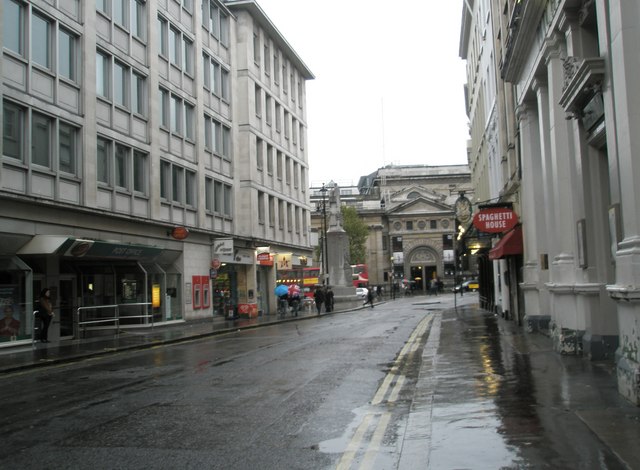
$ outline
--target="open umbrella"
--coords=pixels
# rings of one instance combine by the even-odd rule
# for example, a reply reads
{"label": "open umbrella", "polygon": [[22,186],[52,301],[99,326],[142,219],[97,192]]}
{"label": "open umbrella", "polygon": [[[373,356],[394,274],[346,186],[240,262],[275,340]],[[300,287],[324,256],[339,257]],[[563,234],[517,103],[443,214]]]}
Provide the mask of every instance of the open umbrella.
{"label": "open umbrella", "polygon": [[277,297],[281,296],[289,294],[288,293],[288,286],[283,284],[279,284],[275,289],[275,293]]}
{"label": "open umbrella", "polygon": [[288,287],[288,294],[291,296],[299,295],[301,291],[300,286],[293,284]]}

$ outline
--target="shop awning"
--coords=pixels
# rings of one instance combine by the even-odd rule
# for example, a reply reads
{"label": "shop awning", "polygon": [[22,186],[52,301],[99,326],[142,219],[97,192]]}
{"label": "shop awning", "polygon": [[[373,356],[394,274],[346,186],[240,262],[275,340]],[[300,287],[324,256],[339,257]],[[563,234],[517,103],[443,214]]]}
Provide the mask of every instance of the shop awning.
{"label": "shop awning", "polygon": [[44,235],[36,235],[16,253],[19,255],[24,254],[58,254],[66,257],[85,258],[132,259],[138,260],[145,259],[155,259],[163,250],[159,247],[147,245],[130,244],[110,241],[77,239],[72,237]]}
{"label": "shop awning", "polygon": [[494,247],[489,252],[489,259],[492,260],[502,259],[508,256],[523,254],[523,247],[522,230],[521,226],[517,226],[512,230],[506,233]]}

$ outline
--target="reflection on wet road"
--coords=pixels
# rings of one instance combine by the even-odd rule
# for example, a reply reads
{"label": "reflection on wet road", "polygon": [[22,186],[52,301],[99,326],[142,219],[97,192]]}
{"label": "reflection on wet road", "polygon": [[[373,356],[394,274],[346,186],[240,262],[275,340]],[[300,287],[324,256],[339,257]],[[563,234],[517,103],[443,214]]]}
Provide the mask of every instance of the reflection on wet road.
{"label": "reflection on wet road", "polygon": [[[555,352],[536,349],[520,331],[508,331],[509,324],[499,321],[495,315],[473,309],[461,309],[444,312],[441,322],[433,322],[440,329],[437,341],[437,353],[430,358],[426,349],[424,358],[432,363],[423,367],[418,388],[427,386],[432,390],[428,413],[421,413],[422,422],[409,423],[413,430],[429,430],[429,449],[421,454],[430,469],[563,468],[624,468],[608,448],[593,435],[574,413],[564,407],[567,398],[574,391],[557,375],[551,380],[545,381],[546,374],[565,374],[564,366]],[[400,468],[425,468],[424,461],[420,464],[408,453],[402,457]],[[437,328],[432,328],[431,335],[438,334]],[[420,406],[414,402],[414,409]]]}

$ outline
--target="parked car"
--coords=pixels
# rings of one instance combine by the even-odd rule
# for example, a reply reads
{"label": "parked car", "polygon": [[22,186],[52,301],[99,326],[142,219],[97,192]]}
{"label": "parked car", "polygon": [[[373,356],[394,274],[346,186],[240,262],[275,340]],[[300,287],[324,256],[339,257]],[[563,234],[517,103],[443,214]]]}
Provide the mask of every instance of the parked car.
{"label": "parked car", "polygon": [[478,290],[479,288],[479,284],[478,280],[468,280],[466,281],[465,281],[461,284],[455,286],[452,290],[454,292],[467,292],[471,291],[474,292]]}
{"label": "parked car", "polygon": [[368,295],[368,289],[363,287],[357,287],[356,290],[356,295],[361,299],[366,300]]}

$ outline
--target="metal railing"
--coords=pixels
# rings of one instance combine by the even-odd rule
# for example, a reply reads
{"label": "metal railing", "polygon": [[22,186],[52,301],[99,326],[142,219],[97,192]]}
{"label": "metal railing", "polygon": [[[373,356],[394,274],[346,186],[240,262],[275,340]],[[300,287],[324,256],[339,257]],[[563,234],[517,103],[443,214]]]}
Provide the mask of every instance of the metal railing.
{"label": "metal railing", "polygon": [[[74,323],[74,338],[80,338],[80,331],[84,337],[88,328],[92,326],[97,327],[111,327],[116,330],[116,334],[119,334],[121,326],[121,320],[138,319],[150,320],[150,323],[142,322],[141,325],[149,325],[152,329],[154,326],[154,319],[153,314],[146,313],[147,309],[144,309],[145,313],[140,315],[121,315],[121,309],[130,307],[143,306],[147,307],[152,304],[148,302],[146,303],[133,303],[80,307],[77,309]],[[103,315],[87,317],[85,314],[90,311],[103,312],[107,311],[110,315],[106,316]]]}

